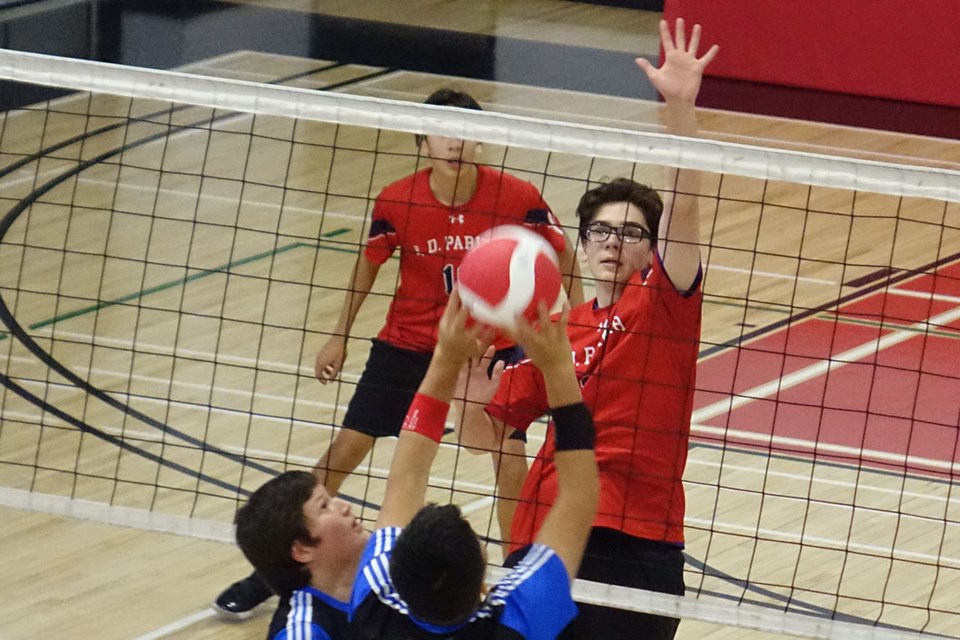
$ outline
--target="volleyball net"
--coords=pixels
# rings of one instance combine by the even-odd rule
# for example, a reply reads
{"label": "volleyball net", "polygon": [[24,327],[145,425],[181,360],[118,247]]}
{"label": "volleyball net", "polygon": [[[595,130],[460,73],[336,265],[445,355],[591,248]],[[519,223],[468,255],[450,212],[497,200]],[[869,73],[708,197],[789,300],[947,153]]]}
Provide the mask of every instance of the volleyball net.
{"label": "volleyball net", "polygon": [[[613,128],[504,114],[456,110],[327,91],[345,85],[342,66],[292,60],[268,83],[237,80],[228,64],[220,77],[146,70],[2,51],[0,74],[7,81],[59,88],[65,96],[3,112],[0,137],[0,504],[229,541],[235,508],[266,479],[287,468],[309,469],[329,446],[398,282],[396,259],[385,264],[352,332],[349,356],[338,384],[321,386],[313,376],[313,357],[334,326],[357,254],[363,250],[373,201],[383,187],[423,166],[411,134],[439,134],[484,142],[482,162],[534,182],[575,239],[574,207],[584,191],[602,180],[625,176],[660,187],[663,166],[705,171],[701,202],[704,305],[697,390],[686,473],[687,597],[677,598],[585,583],[577,585],[577,599],[706,622],[816,638],[960,637],[956,593],[960,575],[960,339],[960,171],[661,134],[654,128]],[[458,503],[481,534],[498,540],[490,460],[465,453],[448,436],[435,464],[430,498]],[[342,487],[368,523],[374,521],[394,444],[384,440]],[[529,455],[544,441],[542,424],[530,433]],[[359,91],[378,74],[362,70],[353,86]]]}

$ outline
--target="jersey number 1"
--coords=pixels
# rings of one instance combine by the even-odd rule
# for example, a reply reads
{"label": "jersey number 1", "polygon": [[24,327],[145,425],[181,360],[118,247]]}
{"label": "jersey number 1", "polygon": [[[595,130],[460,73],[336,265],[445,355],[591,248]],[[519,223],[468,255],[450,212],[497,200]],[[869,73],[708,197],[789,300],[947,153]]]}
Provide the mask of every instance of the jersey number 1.
{"label": "jersey number 1", "polygon": [[451,264],[447,264],[442,269],[442,275],[444,283],[444,289],[447,295],[451,294],[455,285],[455,267]]}

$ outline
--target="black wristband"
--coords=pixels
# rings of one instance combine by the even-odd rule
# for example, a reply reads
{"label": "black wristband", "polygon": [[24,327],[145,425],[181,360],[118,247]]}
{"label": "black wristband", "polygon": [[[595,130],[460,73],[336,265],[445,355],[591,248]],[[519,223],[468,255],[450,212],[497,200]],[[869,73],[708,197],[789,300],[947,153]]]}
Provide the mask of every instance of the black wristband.
{"label": "black wristband", "polygon": [[555,427],[556,451],[589,450],[594,449],[595,432],[592,417],[584,402],[551,409]]}

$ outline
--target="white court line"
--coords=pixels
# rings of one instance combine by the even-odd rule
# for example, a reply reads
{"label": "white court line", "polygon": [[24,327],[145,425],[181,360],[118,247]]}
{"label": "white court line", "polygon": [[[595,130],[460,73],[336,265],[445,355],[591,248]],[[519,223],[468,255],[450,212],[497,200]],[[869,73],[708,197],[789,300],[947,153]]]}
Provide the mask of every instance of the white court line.
{"label": "white court line", "polygon": [[883,292],[889,295],[895,295],[907,297],[912,297],[927,300],[947,302],[954,304],[960,305],[960,297],[928,292],[910,290],[906,289],[892,288]]}
{"label": "white court line", "polygon": [[[290,373],[309,378],[314,378],[313,368],[285,361],[274,361],[261,358],[252,358],[211,351],[204,351],[185,348],[177,345],[157,344],[146,342],[68,331],[58,328],[54,329],[54,325],[47,325],[37,334],[48,339],[74,340],[84,346],[98,346],[116,348],[145,355],[157,355],[179,357],[202,361],[218,365],[229,365],[250,369],[261,369],[271,373]],[[350,381],[359,379],[359,374],[351,373],[341,374]],[[35,359],[26,359],[31,362]]]}
{"label": "white court line", "polygon": [[[145,191],[151,193],[162,193],[201,201],[225,202],[235,208],[238,198],[194,191],[180,190],[168,187],[143,185],[85,177],[80,174],[76,179],[78,183],[94,186],[99,185],[113,190],[132,191]],[[366,220],[365,216],[323,209],[319,210],[285,203],[281,206],[283,211],[317,214],[334,218],[339,218],[362,223]],[[23,177],[6,179],[0,182],[0,190],[15,186],[61,175],[63,172],[62,168],[29,173]],[[277,202],[263,201],[248,197],[243,197],[242,204],[274,209],[280,206]],[[161,220],[183,221],[183,218],[169,218],[161,216]],[[141,215],[137,212],[117,211],[122,214]],[[313,242],[317,239],[303,237],[304,242]],[[24,167],[13,174],[28,172]],[[283,188],[277,185],[277,189]]]}
{"label": "white court line", "polygon": [[[818,377],[824,376],[848,364],[855,363],[875,353],[920,336],[919,332],[933,330],[960,318],[960,306],[941,313],[926,320],[914,323],[906,329],[897,330],[833,356],[828,360],[818,362],[775,380],[765,383],[693,411],[691,431],[699,435],[740,438],[796,446],[804,441],[795,439],[704,425],[706,421],[731,412],[756,400],[767,398]],[[818,450],[854,455],[865,453],[880,455],[883,459],[903,464],[911,460],[924,460],[919,458],[827,444],[807,442],[807,447],[813,446]],[[951,472],[960,471],[960,464],[941,461],[930,460],[923,462]]]}
{"label": "white court line", "polygon": [[[855,489],[860,493],[870,492],[883,496],[889,496],[911,500],[927,500],[943,506],[960,505],[960,492],[949,492],[944,496],[940,496],[914,491],[882,487],[866,483],[824,478],[807,474],[791,473],[767,469],[762,466],[737,465],[726,460],[722,465],[715,461],[702,460],[690,455],[687,466],[701,466],[710,469],[721,469],[726,472],[797,481],[805,486],[812,485],[834,487],[846,490]],[[684,482],[691,490],[702,489],[707,491],[718,490],[739,491],[734,487],[728,487],[689,479]],[[855,504],[845,506],[860,509],[865,508]],[[777,496],[788,498],[793,496]]]}
{"label": "white court line", "polygon": [[752,276],[758,276],[800,282],[800,281],[835,286],[839,283],[835,281],[808,277],[801,277],[794,274],[785,274],[763,271],[718,265],[712,262],[705,265],[705,272],[708,274],[710,270],[714,270],[748,274]]}
{"label": "white court line", "polygon": [[960,469],[960,463],[954,463],[943,460],[931,459],[918,456],[900,454],[860,447],[853,447],[828,443],[736,429],[695,423],[691,426],[691,432],[701,436],[710,436],[711,441],[721,440],[725,446],[730,438],[766,446],[777,445],[794,451],[799,449],[816,453],[832,454],[841,457],[867,458],[901,466],[917,465],[941,471],[954,473]]}
{"label": "white court line", "polygon": [[808,534],[787,533],[780,530],[763,528],[732,523],[719,523],[713,520],[685,517],[685,526],[694,525],[715,534],[728,534],[751,539],[770,540],[778,540],[791,543],[853,552],[861,554],[878,556],[888,559],[916,562],[960,570],[960,558],[909,551],[895,546],[896,540],[889,546],[884,546],[858,543],[847,540],[839,540]]}
{"label": "white court line", "polygon": [[[311,466],[316,463],[316,458],[291,454],[281,451],[275,451],[217,443],[209,443],[233,454],[250,457],[259,460],[267,460],[281,463],[290,462],[304,466]],[[97,426],[99,430],[113,436],[140,440],[145,442],[170,443],[172,437],[156,430],[146,431],[105,426]],[[488,484],[430,476],[429,483],[431,487],[449,490],[457,488],[490,494],[494,492],[494,487]],[[62,421],[39,410],[37,414],[32,414],[5,409],[0,411],[0,418],[39,425],[54,424],[66,426]],[[357,467],[354,474],[361,474],[372,479],[386,480],[389,472],[388,468],[372,466],[369,461]],[[458,451],[460,447],[456,443],[440,442],[440,449]],[[334,429],[328,425],[313,423],[301,423],[306,426],[322,429]],[[250,415],[239,411],[240,415]],[[43,383],[32,383],[38,385]]]}
{"label": "white court line", "polygon": [[155,512],[137,508],[117,506],[86,500],[46,494],[0,486],[0,506],[31,512],[70,517],[78,519],[154,532],[164,533],[233,544],[235,540],[234,525],[221,522]]}
{"label": "white court line", "polygon": [[197,623],[216,615],[212,609],[207,608],[165,626],[143,635],[138,636],[133,640],[155,640],[166,637],[172,634],[192,626]]}

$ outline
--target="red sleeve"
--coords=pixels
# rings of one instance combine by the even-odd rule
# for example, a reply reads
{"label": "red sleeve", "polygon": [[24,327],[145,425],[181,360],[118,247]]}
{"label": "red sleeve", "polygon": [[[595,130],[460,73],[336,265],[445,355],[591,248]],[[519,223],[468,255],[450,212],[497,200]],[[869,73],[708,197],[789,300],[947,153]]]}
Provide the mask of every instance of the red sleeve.
{"label": "red sleeve", "polygon": [[[637,312],[637,307],[643,307],[646,303],[638,293],[644,287],[657,292],[655,297],[660,308],[672,322],[698,321],[702,304],[702,265],[696,279],[689,290],[685,292],[678,292],[667,274],[658,251],[654,251],[654,262],[645,278],[639,273],[632,275],[617,306],[618,312],[625,317]],[[670,328],[679,330],[683,328],[671,324]]]}
{"label": "red sleeve", "polygon": [[364,251],[364,255],[372,264],[381,265],[391,256],[398,245],[398,239],[392,213],[395,208],[390,202],[384,199],[382,192],[374,204],[372,220],[366,245]]}
{"label": "red sleeve", "polygon": [[504,370],[496,395],[486,408],[487,413],[494,418],[503,422],[509,426],[525,432],[530,424],[548,412],[549,407],[541,373],[531,361],[525,360]]}
{"label": "red sleeve", "polygon": [[562,253],[567,243],[563,228],[559,220],[536,188],[531,183],[526,183],[532,193],[530,195],[531,206],[527,210],[524,225],[542,235],[551,245],[558,254]]}

